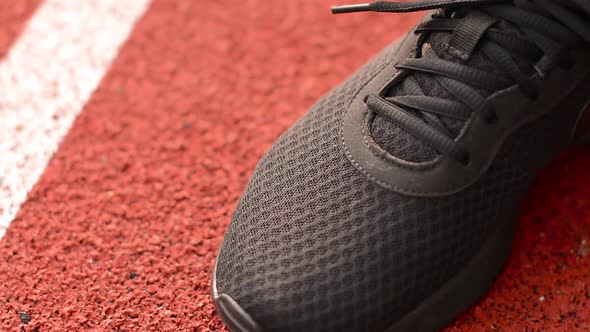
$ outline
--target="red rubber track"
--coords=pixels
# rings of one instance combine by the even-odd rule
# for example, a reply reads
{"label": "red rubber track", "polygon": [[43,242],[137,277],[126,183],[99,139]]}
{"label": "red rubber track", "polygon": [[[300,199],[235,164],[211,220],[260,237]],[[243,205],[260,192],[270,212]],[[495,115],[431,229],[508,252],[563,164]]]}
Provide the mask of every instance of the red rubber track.
{"label": "red rubber track", "polygon": [[38,6],[41,0],[19,0],[8,3],[5,0],[4,3],[0,4],[0,60],[4,57],[12,44],[21,32],[27,20]]}
{"label": "red rubber track", "polygon": [[[209,298],[209,279],[215,256],[238,199],[258,160],[283,130],[289,127],[311,104],[413,24],[419,16],[367,14],[332,17],[327,9],[334,0],[277,2],[256,0],[180,1],[156,0],[135,30],[24,205],[0,245],[0,331],[118,330],[123,331],[224,331]],[[462,316],[448,331],[586,331],[590,329],[590,150],[579,148],[564,154],[542,175],[528,197],[514,251],[507,268],[486,298]]]}

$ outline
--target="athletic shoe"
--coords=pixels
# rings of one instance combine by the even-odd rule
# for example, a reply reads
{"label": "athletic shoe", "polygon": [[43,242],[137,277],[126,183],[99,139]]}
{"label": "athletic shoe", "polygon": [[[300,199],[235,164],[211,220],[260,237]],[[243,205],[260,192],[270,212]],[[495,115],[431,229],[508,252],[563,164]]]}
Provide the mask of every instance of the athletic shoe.
{"label": "athletic shoe", "polygon": [[393,3],[386,2],[333,8],[335,13],[358,11],[403,12],[433,9],[413,31],[389,47],[336,90],[327,95],[277,141],[258,166],[240,202],[220,251],[213,277],[212,297],[221,317],[233,332],[283,331],[431,331],[445,326],[484,294],[502,267],[510,251],[522,199],[537,173],[559,153],[589,132],[590,112],[583,113],[590,99],[590,0],[427,0],[419,2]]}

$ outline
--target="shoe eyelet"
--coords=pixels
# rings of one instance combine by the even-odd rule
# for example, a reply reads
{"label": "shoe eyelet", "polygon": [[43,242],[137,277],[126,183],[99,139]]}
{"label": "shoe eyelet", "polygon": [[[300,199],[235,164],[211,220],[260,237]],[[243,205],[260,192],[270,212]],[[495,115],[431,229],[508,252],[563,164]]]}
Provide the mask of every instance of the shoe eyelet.
{"label": "shoe eyelet", "polygon": [[469,152],[465,152],[461,157],[459,161],[463,166],[467,167],[470,165],[471,161],[471,155]]}
{"label": "shoe eyelet", "polygon": [[540,96],[540,92],[538,89],[530,90],[523,90],[525,89],[521,90],[526,98],[528,98],[530,101],[535,102],[539,100]]}
{"label": "shoe eyelet", "polygon": [[496,111],[491,111],[487,113],[485,117],[485,122],[490,125],[497,124],[499,120],[499,119],[498,115]]}
{"label": "shoe eyelet", "polygon": [[562,60],[560,64],[565,71],[572,72],[575,67],[575,63],[574,58],[570,55],[566,55]]}
{"label": "shoe eyelet", "polygon": [[363,98],[363,102],[366,104],[367,104],[369,97],[369,95],[367,95]]}

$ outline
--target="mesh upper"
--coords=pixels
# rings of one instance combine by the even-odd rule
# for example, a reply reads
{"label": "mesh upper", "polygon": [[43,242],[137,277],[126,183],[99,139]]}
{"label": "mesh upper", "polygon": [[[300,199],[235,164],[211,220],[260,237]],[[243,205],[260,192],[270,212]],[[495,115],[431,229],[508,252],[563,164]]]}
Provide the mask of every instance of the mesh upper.
{"label": "mesh upper", "polygon": [[507,142],[492,165],[478,183],[455,195],[442,198],[416,198],[403,196],[376,185],[355,169],[345,157],[340,139],[342,117],[355,93],[393,58],[393,45],[341,86],[324,98],[279,139],[259,164],[241,200],[225,238],[217,265],[217,291],[229,295],[268,331],[338,331],[381,330],[415,307],[458,272],[467,262],[492,230],[498,219],[499,207],[508,206],[524,193],[531,178],[515,166],[527,154],[524,147],[534,138],[535,126],[521,131]]}

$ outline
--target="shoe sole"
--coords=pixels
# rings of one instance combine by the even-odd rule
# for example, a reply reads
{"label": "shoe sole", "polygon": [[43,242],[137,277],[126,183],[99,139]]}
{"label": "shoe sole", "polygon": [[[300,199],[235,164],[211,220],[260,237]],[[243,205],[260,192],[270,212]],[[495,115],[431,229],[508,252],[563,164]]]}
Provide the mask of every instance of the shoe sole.
{"label": "shoe sole", "polygon": [[[478,253],[462,271],[457,274],[441,288],[418,306],[383,332],[434,331],[444,327],[459,314],[479,300],[487,291],[502,269],[509,255],[516,229],[518,213],[509,223],[505,223],[495,231],[493,235],[489,237]],[[216,285],[216,270],[217,264],[215,264],[211,286],[213,303],[223,321],[232,332],[263,332],[264,330],[245,310],[240,307],[236,301],[226,294],[219,294]]]}

